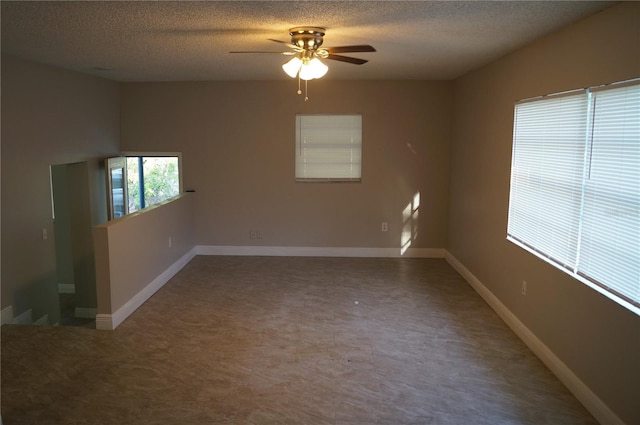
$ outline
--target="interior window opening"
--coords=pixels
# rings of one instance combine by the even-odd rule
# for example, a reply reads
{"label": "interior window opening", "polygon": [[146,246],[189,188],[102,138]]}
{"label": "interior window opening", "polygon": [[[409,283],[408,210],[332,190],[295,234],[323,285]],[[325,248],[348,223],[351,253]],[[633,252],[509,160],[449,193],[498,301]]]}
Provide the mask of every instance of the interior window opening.
{"label": "interior window opening", "polygon": [[108,158],[107,163],[108,201],[109,219],[115,219],[157,204],[179,195],[182,191],[181,172],[181,153],[133,153],[125,152],[122,157]]}

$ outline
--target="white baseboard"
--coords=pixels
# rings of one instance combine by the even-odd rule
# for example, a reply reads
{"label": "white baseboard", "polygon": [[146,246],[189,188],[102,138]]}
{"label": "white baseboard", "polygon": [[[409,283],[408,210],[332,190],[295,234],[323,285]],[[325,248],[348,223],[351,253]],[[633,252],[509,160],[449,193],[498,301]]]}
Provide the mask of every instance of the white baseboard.
{"label": "white baseboard", "polygon": [[13,306],[11,305],[1,310],[1,317],[0,322],[2,325],[7,324],[12,324],[14,320]]}
{"label": "white baseboard", "polygon": [[77,318],[91,319],[95,319],[97,314],[97,309],[95,308],[90,308],[76,307],[74,311],[74,316]]}
{"label": "white baseboard", "polygon": [[58,286],[58,293],[61,294],[75,294],[75,284],[65,284],[59,283]]}
{"label": "white baseboard", "polygon": [[98,313],[96,316],[96,329],[99,330],[114,330],[115,328],[112,316],[111,314],[102,314]]}
{"label": "white baseboard", "polygon": [[38,325],[42,326],[50,324],[49,323],[49,321],[48,314],[45,314],[37,320],[33,322],[33,325]]}
{"label": "white baseboard", "polygon": [[29,309],[14,318],[13,322],[14,324],[25,325],[30,325],[33,323],[32,314],[32,309]]}
{"label": "white baseboard", "polygon": [[8,324],[31,325],[48,325],[49,318],[47,313],[37,320],[33,322],[32,315],[32,309],[27,310],[18,316],[14,318],[13,306],[9,306],[1,310],[1,324]]}
{"label": "white baseboard", "polygon": [[445,250],[445,259],[492,308],[513,331],[560,380],[601,424],[624,424],[608,406],[577,376],[532,332],[485,286],[458,260],[450,253]]}
{"label": "white baseboard", "polygon": [[409,248],[403,253],[400,248],[377,248],[355,247],[299,247],[277,246],[205,246],[202,245],[194,247],[196,255],[244,256],[293,256],[332,257],[361,257],[384,258],[398,258],[402,257],[413,258],[444,258],[444,249],[440,248]]}
{"label": "white baseboard", "polygon": [[195,248],[187,253],[152,281],[125,304],[112,314],[96,314],[96,329],[101,330],[114,330],[119,325],[156,292],[189,262],[196,255]]}

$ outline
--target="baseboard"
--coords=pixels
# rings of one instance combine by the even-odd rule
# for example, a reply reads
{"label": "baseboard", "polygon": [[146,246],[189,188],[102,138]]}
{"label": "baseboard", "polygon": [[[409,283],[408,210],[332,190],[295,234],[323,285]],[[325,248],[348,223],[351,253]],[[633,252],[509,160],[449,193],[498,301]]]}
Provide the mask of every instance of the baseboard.
{"label": "baseboard", "polygon": [[97,314],[97,309],[95,308],[90,308],[76,307],[74,311],[74,316],[77,318],[91,319],[95,319]]}
{"label": "baseboard", "polygon": [[377,248],[355,247],[299,247],[277,246],[219,246],[201,245],[195,247],[196,255],[246,256],[291,256],[334,257],[361,257],[384,258],[397,258],[401,257],[414,258],[444,258],[444,249],[440,248],[410,248],[403,252],[398,248]]}
{"label": "baseboard", "polygon": [[110,314],[97,314],[96,317],[96,329],[99,330],[111,330],[115,329],[113,322],[112,315]]}
{"label": "baseboard", "polygon": [[128,317],[163,286],[190,261],[191,261],[196,254],[195,247],[174,263],[139,292],[125,304],[112,314],[96,314],[96,329],[101,330],[114,330]]}
{"label": "baseboard", "polygon": [[490,306],[515,333],[560,380],[601,424],[624,424],[608,406],[577,376],[532,332],[458,260],[450,252],[444,250],[444,259],[455,269]]}
{"label": "baseboard", "polygon": [[33,323],[32,314],[32,309],[29,309],[14,318],[13,322],[14,324],[25,325],[30,325]]}
{"label": "baseboard", "polygon": [[1,315],[0,322],[2,325],[7,324],[12,324],[14,320],[13,306],[11,305],[1,310]]}
{"label": "baseboard", "polygon": [[48,314],[45,314],[37,320],[33,322],[33,325],[37,325],[41,326],[48,325],[49,323],[49,321]]}
{"label": "baseboard", "polygon": [[58,293],[61,294],[75,294],[75,284],[65,284],[59,283],[58,286]]}
{"label": "baseboard", "polygon": [[14,318],[13,306],[9,306],[1,310],[1,324],[8,324],[31,325],[48,325],[49,318],[47,313],[37,320],[33,322],[32,315],[32,309],[27,310],[18,316]]}

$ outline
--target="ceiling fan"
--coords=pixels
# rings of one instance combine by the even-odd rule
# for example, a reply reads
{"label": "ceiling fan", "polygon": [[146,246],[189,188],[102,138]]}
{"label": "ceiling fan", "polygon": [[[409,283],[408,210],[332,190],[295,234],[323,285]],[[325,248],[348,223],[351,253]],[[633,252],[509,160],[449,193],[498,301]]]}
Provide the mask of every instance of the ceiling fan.
{"label": "ceiling fan", "polygon": [[[294,57],[282,66],[284,71],[292,78],[298,77],[299,83],[298,94],[301,94],[300,85],[300,80],[305,80],[305,86],[308,80],[320,78],[326,74],[329,68],[319,60],[326,59],[361,65],[368,62],[368,60],[341,55],[341,53],[370,52],[376,52],[375,48],[369,45],[357,45],[330,47],[321,47],[326,29],[321,27],[302,26],[289,29],[291,38],[290,42],[272,39],[267,39],[285,45],[291,50],[283,51],[233,51],[229,53],[255,53],[278,54],[292,56]],[[307,95],[304,100],[308,100]]]}

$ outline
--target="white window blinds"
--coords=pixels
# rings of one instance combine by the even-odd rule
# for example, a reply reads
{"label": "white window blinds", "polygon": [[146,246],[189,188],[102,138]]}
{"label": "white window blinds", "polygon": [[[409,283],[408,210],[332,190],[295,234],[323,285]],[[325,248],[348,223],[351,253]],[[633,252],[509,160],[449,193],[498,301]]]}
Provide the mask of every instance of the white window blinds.
{"label": "white window blinds", "polygon": [[610,90],[594,91],[592,95],[593,114],[592,133],[586,167],[582,238],[578,272],[640,305],[640,85]]}
{"label": "white window blinds", "polygon": [[519,103],[515,106],[514,135],[508,229],[508,238],[583,281],[595,284],[634,306],[640,305],[640,84],[593,90],[582,91]]}
{"label": "white window blinds", "polygon": [[575,260],[579,226],[586,127],[583,122],[587,114],[587,97],[586,92],[571,96],[564,96],[516,105],[515,118],[511,195],[508,233],[543,254],[562,265],[572,264]]}
{"label": "white window blinds", "polygon": [[296,152],[295,175],[297,181],[361,181],[362,134],[362,115],[296,115]]}

